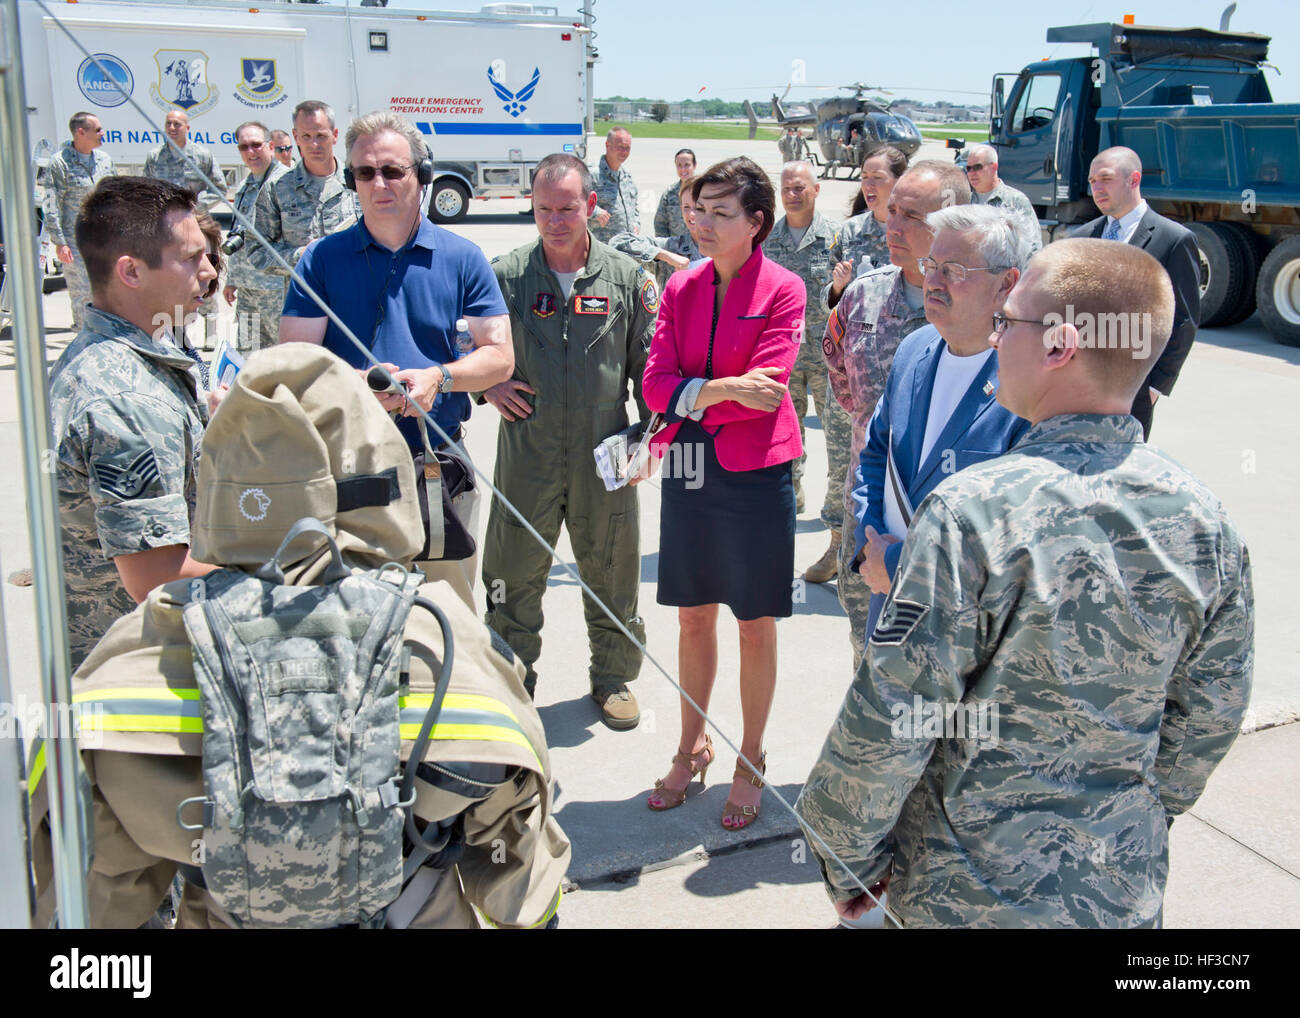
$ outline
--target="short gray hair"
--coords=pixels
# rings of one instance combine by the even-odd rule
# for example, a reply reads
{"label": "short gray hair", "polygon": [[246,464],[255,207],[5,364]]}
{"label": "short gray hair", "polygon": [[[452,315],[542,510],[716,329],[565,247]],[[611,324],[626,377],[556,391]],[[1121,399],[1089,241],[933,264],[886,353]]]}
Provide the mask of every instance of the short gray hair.
{"label": "short gray hair", "polygon": [[1023,271],[1026,265],[1025,248],[1010,218],[999,209],[984,205],[960,205],[944,208],[927,216],[927,223],[937,235],[942,229],[964,234],[973,233],[978,254],[992,267],[1013,267]]}
{"label": "short gray hair", "polygon": [[271,130],[264,124],[258,121],[247,121],[238,125],[234,132],[234,136],[237,142],[240,133],[247,128],[253,127],[259,129],[263,135],[263,143],[270,143]]}
{"label": "short gray hair", "polygon": [[295,127],[300,115],[312,116],[317,113],[322,113],[328,121],[332,129],[337,127],[334,109],[325,102],[318,100],[304,100],[295,107],[291,120]]}
{"label": "short gray hair", "polygon": [[997,150],[994,146],[980,142],[969,147],[967,154],[968,163],[971,157],[978,158],[983,157],[987,163],[994,165],[998,165],[999,159]]}
{"label": "short gray hair", "polygon": [[578,172],[584,199],[594,191],[594,184],[590,170],[584,162],[575,156],[565,153],[552,153],[541,160],[534,169],[532,180],[534,188],[538,180],[544,180],[551,185],[557,185],[571,172]]}
{"label": "short gray hair", "polygon": [[807,160],[793,160],[783,164],[781,171],[782,175],[788,171],[806,171],[816,186],[816,171],[812,163]]}
{"label": "short gray hair", "polygon": [[385,109],[367,114],[352,121],[347,130],[345,137],[345,152],[349,162],[352,149],[357,140],[386,132],[392,132],[406,140],[410,148],[412,161],[417,164],[426,158],[426,145],[420,132],[409,120],[394,112]]}

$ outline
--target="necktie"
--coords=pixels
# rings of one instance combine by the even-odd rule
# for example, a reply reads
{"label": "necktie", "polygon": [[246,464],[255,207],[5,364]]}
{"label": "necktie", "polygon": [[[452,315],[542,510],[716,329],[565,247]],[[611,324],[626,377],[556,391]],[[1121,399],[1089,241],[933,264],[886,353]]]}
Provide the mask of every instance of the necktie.
{"label": "necktie", "polygon": [[1118,220],[1111,219],[1101,238],[1105,240],[1119,240],[1120,227]]}

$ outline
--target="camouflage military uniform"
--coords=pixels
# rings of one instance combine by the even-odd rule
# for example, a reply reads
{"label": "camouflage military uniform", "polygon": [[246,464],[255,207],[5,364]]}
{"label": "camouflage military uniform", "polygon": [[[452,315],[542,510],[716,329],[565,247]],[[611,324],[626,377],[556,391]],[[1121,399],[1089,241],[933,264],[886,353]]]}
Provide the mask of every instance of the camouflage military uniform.
{"label": "camouflage military uniform", "polygon": [[[852,496],[853,474],[866,442],[867,427],[878,402],[899,343],[909,334],[927,323],[923,309],[912,309],[907,302],[901,269],[890,264],[851,281],[829,319],[823,342],[833,393],[851,417],[851,432],[848,462],[841,488],[845,520],[851,528],[855,520]],[[837,585],[840,602],[849,617],[855,666],[861,661],[871,594],[862,576],[852,567],[853,541],[843,541]]]}
{"label": "camouflage military uniform", "polygon": [[[907,926],[1129,927],[1158,924],[1168,869],[1168,821],[1190,809],[1235,738],[1249,699],[1253,661],[1253,595],[1248,553],[1218,499],[1174,461],[1142,442],[1140,424],[1129,416],[1067,414],[1037,424],[1003,457],[969,467],[945,481],[923,502],[910,528],[889,601],[798,804],[801,815],[868,887],[892,869],[889,904]],[[824,878],[834,899],[847,900],[860,893],[838,865],[821,857]]]}
{"label": "camouflage military uniform", "polygon": [[127,321],[89,305],[84,328],[55,364],[49,381],[53,432],[58,452],[57,475],[68,609],[68,634],[73,667],[79,664],[115,619],[131,611],[136,604],[122,585],[112,558],[160,547],[189,544],[195,501],[195,472],[207,416],[206,403],[198,397],[199,380],[194,361],[166,339],[155,339]]}
{"label": "camouflage military uniform", "polygon": [[[885,226],[876,220],[872,212],[868,210],[845,221],[841,226],[839,236],[831,251],[833,265],[842,261],[852,261],[855,279],[873,270],[890,264],[890,257],[885,238]],[[831,280],[821,288],[819,306],[829,313],[833,306],[830,302]]]}
{"label": "camouflage military uniform", "polygon": [[680,180],[677,180],[664,191],[660,198],[654,220],[654,232],[657,237],[675,237],[688,233],[680,203]]}
{"label": "camouflage military uniform", "polygon": [[59,152],[50,159],[46,172],[43,204],[45,229],[51,243],[57,247],[65,245],[71,248],[73,261],[62,266],[70,298],[74,330],[81,331],[84,315],[84,306],[91,300],[90,283],[75,241],[75,224],[84,198],[102,178],[116,173],[112,160],[100,147],[87,154],[79,153],[71,142],[65,142]]}
{"label": "camouflage military uniform", "polygon": [[[360,219],[361,213],[355,193],[345,188],[342,165],[337,162],[333,173],[323,177],[314,176],[301,161],[259,190],[256,205],[255,224],[258,230],[291,267],[296,265],[304,248],[313,241],[348,228]],[[288,284],[288,274],[271,256],[263,246],[250,240],[248,264],[263,273],[262,278],[269,283],[272,277],[281,281],[279,307],[274,307],[274,300],[263,306],[262,330],[278,338],[278,325]]]}
{"label": "camouflage military uniform", "polygon": [[1012,221],[1017,233],[1025,246],[1025,260],[1042,247],[1042,235],[1037,215],[1027,196],[1022,192],[999,180],[998,185],[986,195],[982,195],[972,189],[972,201],[976,204],[988,205],[1003,210]]}
{"label": "camouflage military uniform", "polygon": [[795,160],[795,152],[796,140],[794,136],[788,133],[783,133],[777,143],[783,164]]}
{"label": "camouflage military uniform", "polygon": [[617,234],[625,232],[635,234],[639,232],[638,192],[634,181],[625,164],[616,172],[610,169],[606,157],[602,154],[595,177],[594,187],[598,197],[598,207],[609,213],[610,218],[606,226],[599,226],[594,217],[588,226],[596,239],[607,243]]}
{"label": "camouflage military uniform", "polygon": [[[225,180],[220,166],[216,164],[210,151],[197,142],[189,141],[182,150],[182,155],[176,154],[167,142],[152,151],[146,159],[143,175],[162,180],[193,191],[199,196],[199,204],[204,210],[209,209],[224,197]],[[222,193],[213,193],[203,174],[222,189]]]}
{"label": "camouflage military uniform", "polygon": [[[201,209],[209,210],[224,197],[225,178],[220,166],[216,164],[210,151],[200,144],[191,140],[182,148],[183,155],[176,154],[169,143],[165,143],[151,152],[144,165],[144,176],[160,179],[195,192]],[[197,312],[203,317],[206,336],[215,337],[220,289],[220,283],[212,298],[204,298]],[[203,174],[222,189],[222,193],[213,193]],[[201,346],[209,345],[205,341]]]}
{"label": "camouflage military uniform", "polygon": [[821,513],[821,520],[831,529],[840,529],[844,522],[843,479],[848,470],[850,447],[850,424],[848,416],[829,391],[826,361],[820,347],[820,337],[824,334],[827,319],[815,296],[828,278],[834,263],[830,253],[838,238],[840,224],[833,222],[819,212],[814,212],[813,218],[797,247],[785,216],[779,220],[763,243],[763,255],[800,276],[806,288],[807,307],[803,341],[788,384],[800,426],[800,435],[805,451],[794,464],[794,483],[799,492],[807,454],[804,439],[804,422],[811,393],[822,427],[827,449],[828,471],[827,489]]}
{"label": "camouflage military uniform", "polygon": [[[278,343],[278,321],[284,300],[284,285],[282,279],[254,267],[250,259],[251,249],[257,247],[259,243],[245,230],[243,247],[229,258],[227,283],[237,289],[238,348],[249,353]],[[261,180],[249,172],[231,200],[234,209],[252,221],[255,217],[256,201],[261,188],[273,182],[290,171],[274,159]]]}

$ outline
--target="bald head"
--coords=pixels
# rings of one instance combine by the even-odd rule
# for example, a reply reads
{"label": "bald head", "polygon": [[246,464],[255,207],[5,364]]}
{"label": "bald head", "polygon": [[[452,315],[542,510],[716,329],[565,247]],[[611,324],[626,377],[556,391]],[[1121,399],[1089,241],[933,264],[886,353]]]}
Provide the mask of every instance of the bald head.
{"label": "bald head", "polygon": [[1036,254],[1006,303],[1005,315],[1014,320],[999,341],[999,370],[1005,385],[1012,380],[1004,405],[1019,415],[1035,421],[1063,412],[1125,413],[1168,341],[1173,324],[1174,298],[1168,274],[1155,258],[1134,246],[1081,238],[1055,242]]}
{"label": "bald head", "polygon": [[1094,202],[1102,213],[1114,219],[1120,219],[1131,211],[1141,202],[1140,185],[1142,170],[1140,158],[1131,148],[1116,146],[1102,151],[1091,162],[1088,179]]}

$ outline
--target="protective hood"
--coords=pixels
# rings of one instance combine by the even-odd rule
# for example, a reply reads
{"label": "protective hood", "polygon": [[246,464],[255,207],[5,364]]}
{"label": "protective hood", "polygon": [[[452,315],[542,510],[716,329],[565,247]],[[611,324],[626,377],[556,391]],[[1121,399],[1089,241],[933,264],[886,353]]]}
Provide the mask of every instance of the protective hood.
{"label": "protective hood", "polygon": [[[198,474],[198,504],[191,548],[194,559],[222,566],[257,568],[273,556],[289,528],[302,516],[316,517],[330,529],[349,564],[369,567],[391,561],[409,565],[424,543],[411,456],[407,444],[358,373],[333,354],[314,344],[289,343],[251,354],[205,432]],[[300,564],[296,582],[310,582],[321,554],[320,539],[305,535],[281,558],[282,565]]]}

